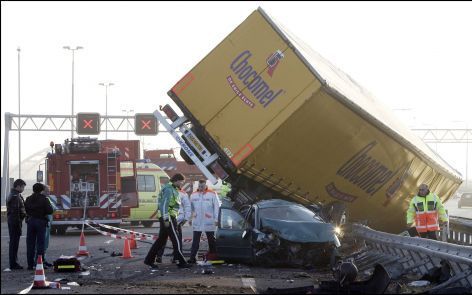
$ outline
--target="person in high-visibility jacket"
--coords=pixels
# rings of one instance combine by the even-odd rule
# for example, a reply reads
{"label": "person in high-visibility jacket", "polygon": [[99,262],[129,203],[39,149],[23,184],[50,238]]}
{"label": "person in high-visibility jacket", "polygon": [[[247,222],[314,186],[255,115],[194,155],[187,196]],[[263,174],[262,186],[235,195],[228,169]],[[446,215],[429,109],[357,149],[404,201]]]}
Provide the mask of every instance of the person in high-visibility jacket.
{"label": "person in high-visibility jacket", "polygon": [[414,223],[417,231],[422,238],[437,239],[437,233],[440,229],[440,224],[443,225],[448,221],[448,217],[444,207],[439,197],[435,194],[430,192],[428,185],[424,184],[421,184],[417,195],[412,198],[407,213],[407,223],[410,227]]}
{"label": "person in high-visibility jacket", "polygon": [[160,219],[159,217],[160,227],[158,238],[151,247],[143,263],[157,270],[158,266],[155,263],[158,252],[161,247],[165,247],[168,236],[171,240],[173,246],[174,254],[175,252],[180,263],[176,265],[181,268],[187,268],[191,266],[187,263],[181,251],[182,248],[180,244],[179,237],[177,233],[177,217],[181,202],[179,190],[185,180],[185,178],[182,174],[178,173],[171,177],[170,182],[165,185],[160,192],[158,209],[160,212]]}

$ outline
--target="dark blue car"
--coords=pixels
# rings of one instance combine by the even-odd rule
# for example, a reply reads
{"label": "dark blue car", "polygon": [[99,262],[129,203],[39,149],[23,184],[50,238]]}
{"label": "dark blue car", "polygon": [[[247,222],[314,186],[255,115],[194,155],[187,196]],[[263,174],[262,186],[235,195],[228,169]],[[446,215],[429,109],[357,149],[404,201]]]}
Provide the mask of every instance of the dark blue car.
{"label": "dark blue car", "polygon": [[267,266],[302,266],[306,267],[322,265],[333,263],[337,255],[336,249],[340,244],[333,225],[324,221],[314,212],[299,204],[277,199],[261,201],[252,205],[246,205],[238,210],[224,205],[220,208],[218,228],[216,233],[217,253],[219,258],[228,261],[236,261]]}

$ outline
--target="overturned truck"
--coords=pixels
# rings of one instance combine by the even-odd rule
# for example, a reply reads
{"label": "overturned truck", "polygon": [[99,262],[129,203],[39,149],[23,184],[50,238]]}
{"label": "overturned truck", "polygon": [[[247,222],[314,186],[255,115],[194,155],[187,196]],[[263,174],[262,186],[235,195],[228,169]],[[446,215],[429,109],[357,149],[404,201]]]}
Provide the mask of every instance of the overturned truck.
{"label": "overturned truck", "polygon": [[[265,199],[285,199],[307,206],[314,203],[338,203],[345,207],[348,220],[365,222],[374,229],[395,233],[405,230],[405,215],[410,197],[416,193],[419,184],[426,183],[444,202],[454,193],[462,181],[461,176],[398,120],[370,94],[350,77],[310,48],[259,8],[251,14],[178,82],[168,93],[183,114],[179,116],[169,104],[154,113],[181,146],[186,160],[197,165],[208,178],[215,181],[214,173],[232,184],[230,196],[238,207]],[[175,131],[180,129],[182,136]]]}

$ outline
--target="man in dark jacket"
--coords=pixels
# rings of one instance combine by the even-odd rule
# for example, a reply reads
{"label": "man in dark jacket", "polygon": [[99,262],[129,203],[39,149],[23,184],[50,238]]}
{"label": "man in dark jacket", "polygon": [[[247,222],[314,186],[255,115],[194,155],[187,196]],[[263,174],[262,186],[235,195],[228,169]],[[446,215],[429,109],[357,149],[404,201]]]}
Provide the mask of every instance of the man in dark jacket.
{"label": "man in dark jacket", "polygon": [[[46,228],[48,225],[48,215],[53,213],[53,208],[45,195],[40,193],[45,190],[44,184],[39,183],[33,184],[33,194],[26,199],[25,203],[25,207],[28,218],[27,219],[27,254],[28,270],[33,270],[36,263],[34,260],[35,255],[35,251],[37,251],[37,255],[44,255],[44,249]],[[38,245],[38,249],[36,249],[36,242]]]}
{"label": "man in dark jacket", "polygon": [[10,241],[9,244],[9,257],[10,269],[23,269],[23,267],[17,263],[17,256],[20,238],[22,234],[22,226],[23,220],[26,216],[24,200],[21,194],[24,190],[26,183],[21,179],[17,179],[14,183],[13,188],[10,193],[6,200],[7,210],[8,225]]}

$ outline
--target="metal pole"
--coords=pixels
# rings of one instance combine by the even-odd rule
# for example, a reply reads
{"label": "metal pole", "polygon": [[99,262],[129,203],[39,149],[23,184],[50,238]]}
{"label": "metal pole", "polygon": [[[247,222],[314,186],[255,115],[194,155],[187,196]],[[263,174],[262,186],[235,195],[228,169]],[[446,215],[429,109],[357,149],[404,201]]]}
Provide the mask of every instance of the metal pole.
{"label": "metal pole", "polygon": [[466,127],[466,186],[465,184],[467,191],[469,188],[468,170],[468,163],[469,161],[468,156],[469,146],[468,129],[468,124]]}
{"label": "metal pole", "polygon": [[108,123],[108,104],[107,102],[108,98],[107,100],[108,85],[105,85],[106,95],[106,120],[105,118],[106,122],[106,139],[107,139]]}
{"label": "metal pole", "polygon": [[72,49],[72,97],[71,116],[71,141],[74,136],[74,61],[75,57],[74,55],[75,51],[76,50]]}
{"label": "metal pole", "polygon": [[20,90],[20,51],[21,51],[20,47],[17,48],[18,56],[18,138],[19,136],[18,142],[19,146],[18,147],[19,158],[18,169],[18,178],[21,178],[21,110],[20,97],[21,99]]}
{"label": "metal pole", "polygon": [[5,124],[4,128],[5,134],[4,142],[3,159],[3,168],[2,189],[2,193],[5,200],[8,195],[9,189],[10,180],[9,179],[9,132],[11,128],[11,114],[7,112],[5,112]]}

